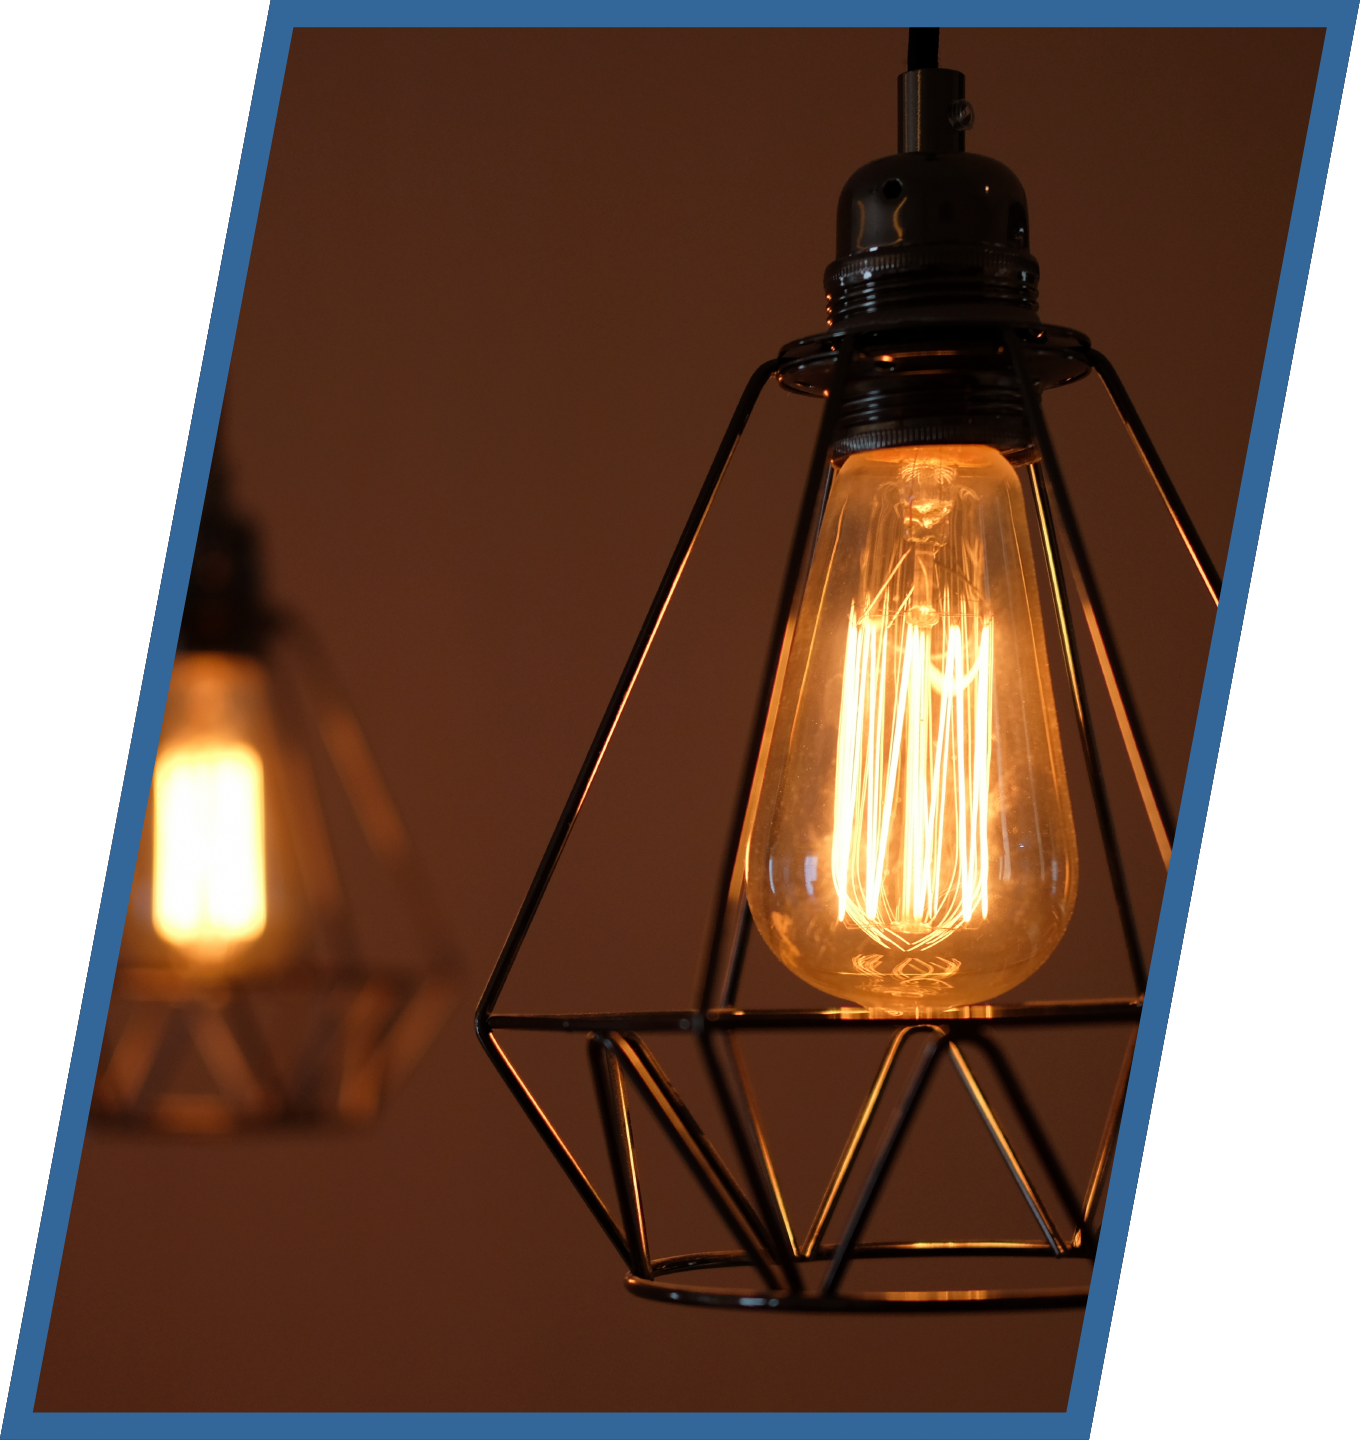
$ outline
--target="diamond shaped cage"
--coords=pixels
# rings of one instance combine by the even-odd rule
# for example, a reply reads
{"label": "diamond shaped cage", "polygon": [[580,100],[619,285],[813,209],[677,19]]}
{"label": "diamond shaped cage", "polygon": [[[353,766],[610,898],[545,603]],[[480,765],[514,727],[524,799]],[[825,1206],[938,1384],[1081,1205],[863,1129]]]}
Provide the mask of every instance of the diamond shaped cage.
{"label": "diamond shaped cage", "polygon": [[[1087,1292],[1147,974],[1129,875],[1091,708],[1077,628],[1083,622],[1133,784],[1127,785],[1165,867],[1175,825],[1154,767],[1042,404],[1045,393],[1097,375],[1215,606],[1220,579],[1114,368],[1079,332],[1040,321],[1025,190],[1007,167],[964,149],[972,114],[960,72],[938,68],[938,30],[911,31],[907,72],[899,78],[899,152],[856,170],[840,195],[837,257],[826,272],[828,327],[757,368],[741,396],[478,1008],[476,1028],[489,1057],[621,1257],[634,1293],[669,1302],[770,1310],[1078,1306]],[[797,650],[795,631],[835,478],[877,451],[884,468],[950,446],[984,447],[1015,496],[1007,533],[1032,531],[1056,650],[1052,688],[1066,695],[1128,975],[1124,994],[986,1003],[941,1003],[962,960],[907,960],[891,1008],[765,1008],[751,1003],[747,958],[758,928],[745,885],[762,783],[793,773],[794,725],[779,730],[780,702]],[[497,1006],[750,415],[772,377],[786,390],[823,400],[821,420],[788,551],[692,1007],[642,1012],[506,1013]],[[779,957],[831,993],[882,998],[882,955],[861,953],[822,963],[853,920],[874,948],[892,943],[878,910],[895,785],[905,794],[899,855],[918,855],[946,784],[918,785],[930,687],[962,695],[965,642],[978,646],[970,674],[984,675],[991,630],[979,619],[976,643],[950,618],[954,669],[911,680],[903,657],[888,717],[889,658],[858,660],[857,638],[899,623],[902,654],[940,620],[930,558],[868,619],[841,590],[849,625],[845,651],[816,674],[817,784],[834,771],[834,802],[804,821],[789,849],[788,908],[804,905],[793,873],[801,860],[809,897],[819,880],[807,847],[820,846],[838,900]],[[855,1037],[861,1086],[831,1149],[793,1138],[757,1062],[778,1035],[812,1071],[820,1048]],[[606,1157],[594,1180],[506,1049],[529,1032],[575,1035],[586,1049]],[[997,710],[952,699],[956,740],[954,873],[987,874],[988,781],[996,762]],[[912,483],[889,503],[903,535],[861,595],[875,607],[910,553],[929,553],[981,616],[994,593],[932,529],[953,503]],[[1099,1136],[1080,1155],[1052,1121],[1064,1102],[1033,1066],[1035,1049],[1070,1066],[1066,1094],[1105,1092]],[[982,1136],[992,1153],[960,1193],[954,1161],[919,1156],[943,1105],[952,1134]],[[878,858],[858,919],[849,914],[848,853],[864,811]],[[928,930],[918,892],[891,923]],[[872,747],[887,787],[863,779],[859,758]],[[808,614],[820,617],[833,583],[822,569]],[[808,697],[814,661],[805,657],[792,698]],[[678,1215],[681,1249],[659,1242],[676,1229],[675,1195],[691,1186]],[[949,932],[959,934],[974,914],[969,897]],[[976,986],[978,997],[1005,991],[1016,979]],[[837,545],[848,502],[823,549]]]}
{"label": "diamond shaped cage", "polygon": [[[956,322],[915,320],[910,325],[850,324],[793,344],[755,372],[741,397],[478,1008],[476,1024],[484,1049],[628,1269],[627,1284],[636,1295],[678,1303],[770,1310],[855,1310],[1080,1306],[1086,1295],[1142,1002],[1146,967],[1078,649],[1077,613],[1084,622],[1147,823],[1165,865],[1175,828],[1149,755],[1041,404],[1044,390],[1095,374],[1102,382],[1214,604],[1220,580],[1115,370],[1082,334],[1032,323],[960,328]],[[860,1009],[759,1009],[742,1005],[742,981],[753,926],[744,880],[754,786],[833,469],[833,447],[850,387],[887,352],[903,362],[947,350],[1007,366],[1033,440],[1033,458],[1022,464],[1061,653],[1058,667],[1076,725],[1128,968],[1126,996],[973,1005],[891,1016]],[[820,429],[801,503],[723,864],[722,883],[694,1006],[675,1011],[513,1014],[496,1007],[748,419],[772,376],[787,388],[825,397]],[[829,1032],[858,1034],[876,1055],[812,1212],[794,1215],[747,1052],[758,1037],[775,1031],[810,1049]],[[1023,1203],[1027,1235],[884,1233],[885,1196],[907,1167],[906,1151],[928,1095],[953,1085],[1000,1160],[991,1182]],[[1128,1036],[1114,1080],[1088,1070],[1079,1083],[1109,1086],[1104,1125],[1092,1154],[1060,1155],[1036,1095],[1007,1053],[1024,1034],[1042,1034],[1050,1050],[1075,1052],[1097,1030]],[[608,1157],[608,1176],[592,1179],[505,1048],[513,1031],[577,1035],[585,1046]],[[649,1164],[638,1141],[640,1121],[659,1130],[694,1182],[695,1206],[720,1223],[731,1244],[660,1255],[649,1235]],[[683,1036],[698,1054],[682,1090],[657,1054]],[[896,1270],[885,1289],[856,1282],[881,1277],[885,1264]],[[1033,1277],[1016,1284],[1019,1262],[1029,1265]]]}

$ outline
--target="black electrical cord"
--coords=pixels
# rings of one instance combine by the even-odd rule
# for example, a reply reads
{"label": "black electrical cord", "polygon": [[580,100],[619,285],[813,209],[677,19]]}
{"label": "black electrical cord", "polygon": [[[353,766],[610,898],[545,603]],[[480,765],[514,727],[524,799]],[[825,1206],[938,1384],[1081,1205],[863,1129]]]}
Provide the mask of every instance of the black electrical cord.
{"label": "black electrical cord", "polygon": [[937,69],[939,62],[939,48],[940,28],[911,27],[908,32],[907,70]]}

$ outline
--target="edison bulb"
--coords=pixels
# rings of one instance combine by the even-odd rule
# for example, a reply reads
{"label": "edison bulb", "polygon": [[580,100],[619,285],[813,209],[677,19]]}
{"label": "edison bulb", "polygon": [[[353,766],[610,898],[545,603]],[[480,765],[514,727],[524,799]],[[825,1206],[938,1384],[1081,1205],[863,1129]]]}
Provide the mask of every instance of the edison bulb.
{"label": "edison bulb", "polygon": [[952,1008],[989,999],[1020,983],[1049,957],[1067,927],[1076,896],[1077,855],[1022,493],[1015,469],[990,446],[900,447],[857,454],[842,463],[833,479],[798,618],[757,801],[747,856],[747,895],[757,929],[774,954],[801,979],[836,997],[887,1015]]}
{"label": "edison bulb", "polygon": [[134,965],[173,965],[199,974],[275,967],[295,956],[310,922],[282,758],[271,709],[268,678],[260,662],[247,654],[185,651],[175,661],[124,936],[123,958]]}

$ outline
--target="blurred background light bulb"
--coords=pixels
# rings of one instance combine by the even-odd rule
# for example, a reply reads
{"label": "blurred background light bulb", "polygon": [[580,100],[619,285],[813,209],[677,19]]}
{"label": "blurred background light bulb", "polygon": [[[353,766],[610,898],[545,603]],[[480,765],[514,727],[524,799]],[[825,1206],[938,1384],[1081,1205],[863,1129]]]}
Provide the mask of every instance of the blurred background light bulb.
{"label": "blurred background light bulb", "polygon": [[124,936],[123,955],[132,964],[171,965],[198,971],[256,969],[281,965],[295,956],[308,930],[309,919],[284,768],[264,666],[250,654],[186,650],[175,661]]}
{"label": "blurred background light bulb", "polygon": [[153,783],[154,830],[152,884],[152,912],[154,929],[164,939],[184,947],[234,943],[256,939],[265,927],[264,828],[263,768],[258,751],[246,744],[197,743],[174,746],[158,756]]}
{"label": "blurred background light bulb", "polygon": [[1076,897],[1077,856],[1022,492],[1015,470],[996,449],[979,445],[906,447],[855,454],[841,464],[832,483],[802,603],[759,792],[747,859],[748,898],[757,929],[776,956],[798,976],[834,996],[886,1013],[954,1007],[991,998],[1019,983],[1047,960],[1066,929]]}

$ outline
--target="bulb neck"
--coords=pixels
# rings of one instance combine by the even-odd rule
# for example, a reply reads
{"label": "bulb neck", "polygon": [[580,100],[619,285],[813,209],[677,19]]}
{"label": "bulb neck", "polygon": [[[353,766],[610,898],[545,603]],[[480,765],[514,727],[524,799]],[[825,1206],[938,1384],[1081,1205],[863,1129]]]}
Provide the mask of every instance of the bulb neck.
{"label": "bulb neck", "polygon": [[930,344],[891,345],[881,356],[861,356],[852,369],[840,412],[832,448],[836,461],[864,451],[919,445],[984,445],[996,449],[1017,465],[1037,457],[1017,382],[1001,345],[956,340],[945,355],[930,353]]}
{"label": "bulb neck", "polygon": [[1040,391],[1072,383],[1088,373],[1089,338],[1076,330],[1029,321],[1022,325],[964,324],[943,318],[896,326],[847,327],[794,341],[781,350],[779,382],[785,390],[820,398],[833,393],[836,365],[849,362],[849,368],[836,417],[831,450],[836,461],[864,451],[919,445],[988,445],[1017,465],[1040,458],[1006,342],[1007,329],[1024,336],[1028,375]]}

